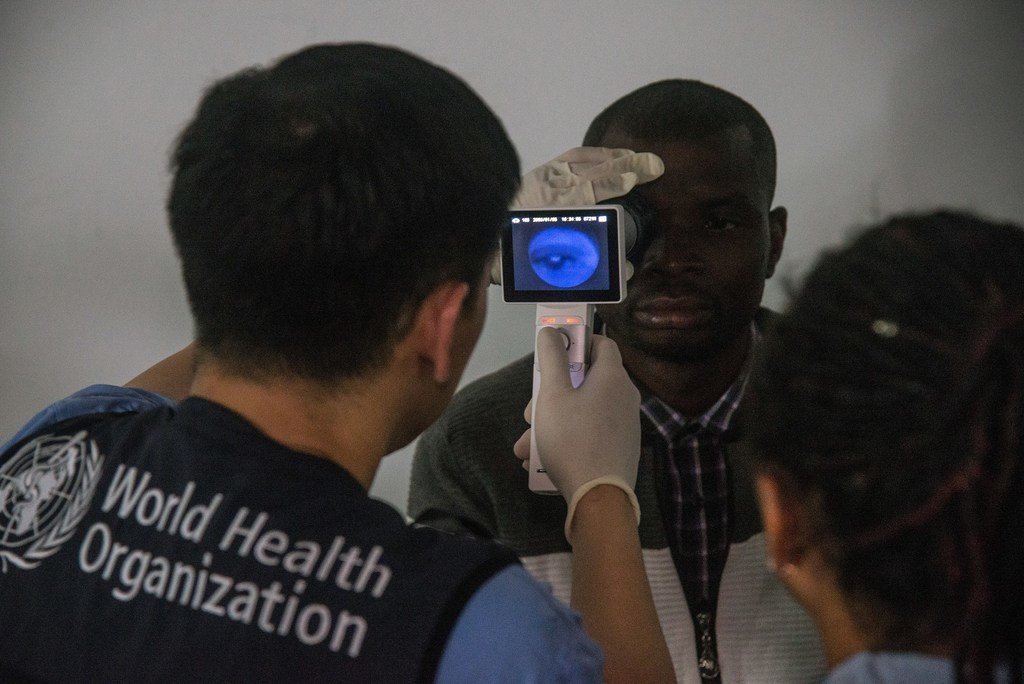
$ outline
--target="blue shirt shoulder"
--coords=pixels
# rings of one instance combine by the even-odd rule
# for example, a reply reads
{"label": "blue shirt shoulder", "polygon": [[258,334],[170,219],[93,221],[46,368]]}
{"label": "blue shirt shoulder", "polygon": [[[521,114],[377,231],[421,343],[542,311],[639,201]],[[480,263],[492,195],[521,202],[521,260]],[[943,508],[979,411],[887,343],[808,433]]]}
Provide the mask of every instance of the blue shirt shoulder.
{"label": "blue shirt shoulder", "polygon": [[45,408],[36,415],[9,440],[0,447],[0,454],[4,453],[15,443],[34,433],[40,432],[47,427],[75,417],[101,413],[136,413],[165,406],[175,406],[174,401],[155,393],[141,389],[101,384],[96,384],[85,388]]}
{"label": "blue shirt shoulder", "polygon": [[956,680],[954,664],[949,659],[915,653],[897,652],[860,652],[839,664],[827,677],[824,684],[900,684],[918,682],[933,684],[952,683]]}
{"label": "blue shirt shoulder", "polygon": [[524,683],[557,682],[577,683],[602,681],[603,656],[598,646],[583,630],[579,616],[555,598],[549,589],[530,576],[524,568],[517,565],[506,568],[488,580],[470,599],[455,625],[438,668],[436,681],[443,684],[459,682],[520,682]]}

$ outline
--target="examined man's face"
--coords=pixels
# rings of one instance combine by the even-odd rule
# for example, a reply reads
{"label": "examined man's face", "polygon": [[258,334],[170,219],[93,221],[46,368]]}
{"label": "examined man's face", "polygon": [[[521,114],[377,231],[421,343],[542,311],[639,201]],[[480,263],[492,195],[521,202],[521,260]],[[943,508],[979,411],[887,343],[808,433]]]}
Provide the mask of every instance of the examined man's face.
{"label": "examined man's face", "polygon": [[598,306],[598,312],[607,326],[607,333],[621,345],[662,360],[685,362],[708,358],[745,333],[761,302],[765,279],[770,277],[781,253],[785,230],[785,210],[769,211],[769,200],[757,175],[750,138],[745,128],[740,127],[696,139],[668,142],[644,141],[610,133],[602,145],[655,153],[665,162],[665,174],[652,182],[637,187],[637,191],[655,213],[653,238],[643,255],[633,259],[635,274],[628,284],[628,297],[620,304]]}

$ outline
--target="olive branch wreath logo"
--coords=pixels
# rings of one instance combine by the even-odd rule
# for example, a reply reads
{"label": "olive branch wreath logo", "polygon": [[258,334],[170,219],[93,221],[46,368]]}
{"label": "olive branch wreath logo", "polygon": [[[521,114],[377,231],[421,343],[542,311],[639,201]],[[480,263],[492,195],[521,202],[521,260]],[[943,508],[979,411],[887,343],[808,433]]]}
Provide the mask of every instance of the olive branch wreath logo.
{"label": "olive branch wreath logo", "polygon": [[103,460],[95,441],[87,439],[87,432],[82,431],[72,436],[43,435],[23,446],[12,459],[0,467],[0,571],[7,573],[8,563],[22,569],[36,568],[42,560],[54,554],[73,534],[86,513],[97,484]]}

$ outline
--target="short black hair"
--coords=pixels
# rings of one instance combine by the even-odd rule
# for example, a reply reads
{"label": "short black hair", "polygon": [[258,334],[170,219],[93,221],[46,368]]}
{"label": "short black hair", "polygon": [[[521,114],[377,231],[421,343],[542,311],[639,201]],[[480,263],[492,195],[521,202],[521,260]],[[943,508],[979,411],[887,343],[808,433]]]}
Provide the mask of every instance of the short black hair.
{"label": "short black hair", "polygon": [[359,374],[389,358],[394,343],[406,332],[412,313],[430,291],[446,279],[468,282],[474,297],[486,261],[496,247],[499,227],[520,180],[518,157],[498,118],[464,82],[445,70],[399,49],[369,44],[326,44],[308,47],[266,68],[249,68],[214,84],[205,94],[194,117],[181,134],[172,155],[173,180],[167,204],[171,230],[181,261],[199,348],[241,375],[287,374],[329,383]]}
{"label": "short black hair", "polygon": [[813,541],[823,551],[859,616],[883,641],[872,646],[888,650],[914,650],[924,645],[953,642],[962,672],[973,672],[968,681],[989,681],[992,662],[1004,662],[1012,674],[1021,672],[1024,553],[1020,540],[1024,530],[1024,229],[964,213],[946,211],[897,217],[867,230],[844,248],[827,252],[812,270],[789,310],[771,329],[751,378],[748,429],[760,468],[779,477],[807,510]]}
{"label": "short black hair", "polygon": [[669,79],[648,84],[618,99],[601,112],[593,121],[586,132],[583,141],[584,146],[601,146],[611,133],[623,134],[637,140],[649,142],[687,140],[718,134],[740,126],[745,127],[751,137],[756,169],[770,203],[774,194],[776,179],[776,149],[773,134],[761,114],[749,103],[728,91],[696,80],[680,79]]}

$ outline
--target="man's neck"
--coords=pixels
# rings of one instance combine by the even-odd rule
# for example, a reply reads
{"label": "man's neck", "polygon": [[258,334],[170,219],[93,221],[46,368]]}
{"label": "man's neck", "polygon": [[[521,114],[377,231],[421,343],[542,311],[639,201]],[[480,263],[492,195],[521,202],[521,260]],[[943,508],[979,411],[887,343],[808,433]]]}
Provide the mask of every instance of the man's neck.
{"label": "man's neck", "polygon": [[736,381],[747,362],[753,336],[749,333],[739,337],[714,355],[694,361],[677,361],[655,357],[624,345],[620,346],[624,364],[634,380],[675,410],[685,416],[694,417],[704,414],[728,389]]}
{"label": "man's neck", "polygon": [[328,459],[344,468],[368,490],[381,460],[390,450],[388,446],[392,431],[388,407],[383,405],[372,383],[352,383],[334,391],[328,391],[318,385],[301,379],[287,378],[253,379],[225,372],[213,361],[201,364],[197,370],[189,394],[212,401],[239,414],[269,438],[293,450]]}

